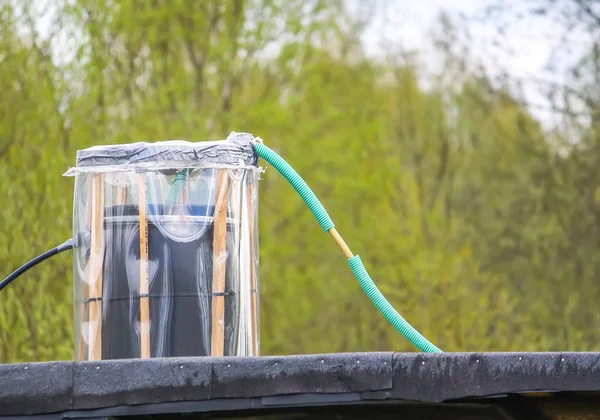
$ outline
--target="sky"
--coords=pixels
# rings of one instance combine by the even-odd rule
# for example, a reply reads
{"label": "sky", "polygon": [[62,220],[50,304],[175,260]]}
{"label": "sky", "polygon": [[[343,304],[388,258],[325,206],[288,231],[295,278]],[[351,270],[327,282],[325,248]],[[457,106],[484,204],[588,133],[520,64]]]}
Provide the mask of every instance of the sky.
{"label": "sky", "polygon": [[[376,56],[392,45],[400,44],[407,50],[418,50],[426,65],[435,65],[437,57],[428,45],[428,34],[443,10],[454,18],[462,14],[464,23],[472,36],[469,46],[473,54],[491,74],[498,75],[500,70],[506,71],[511,77],[523,82],[522,91],[523,98],[530,106],[530,111],[548,130],[560,123],[560,115],[548,111],[550,104],[546,97],[540,90],[540,85],[532,79],[541,79],[562,83],[567,71],[591,44],[591,35],[573,30],[567,35],[573,53],[569,56],[553,54],[561,44],[561,37],[565,34],[549,16],[531,16],[526,20],[514,22],[501,39],[501,44],[495,44],[493,40],[498,39],[497,27],[479,19],[487,7],[493,4],[498,4],[499,0],[424,0],[420,1],[400,0],[371,0],[380,7],[374,21],[368,28],[363,39],[369,54]],[[521,1],[517,0],[505,0],[505,3],[518,4],[519,8],[535,6],[536,0]]]}
{"label": "sky", "polygon": [[[475,18],[481,15],[487,6],[497,3],[499,0],[431,0],[421,1],[399,0],[375,0],[381,7],[376,20],[369,28],[365,37],[365,41],[371,53],[377,53],[377,44],[382,40],[400,40],[408,46],[421,49],[426,45],[427,32],[435,22],[438,16],[443,11],[447,11],[452,17],[462,13],[467,19],[468,25],[477,40],[473,46],[482,56],[500,53],[491,47],[493,38],[496,33],[495,29],[487,23],[476,23]],[[512,73],[522,75],[540,71],[545,65],[550,53],[552,43],[550,37],[553,29],[552,24],[548,19],[539,19],[535,21],[530,20],[524,24],[519,26],[505,38],[503,47],[511,47],[516,49],[516,55],[511,58],[504,54],[505,63]]]}

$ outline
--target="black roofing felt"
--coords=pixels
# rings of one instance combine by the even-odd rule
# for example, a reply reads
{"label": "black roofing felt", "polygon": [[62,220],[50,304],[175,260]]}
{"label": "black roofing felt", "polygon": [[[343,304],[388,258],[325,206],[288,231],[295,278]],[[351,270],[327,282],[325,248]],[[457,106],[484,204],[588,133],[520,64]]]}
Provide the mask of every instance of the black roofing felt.
{"label": "black roofing felt", "polygon": [[204,358],[127,360],[14,364],[0,365],[0,416],[39,415],[58,413],[58,417],[85,417],[100,412],[109,415],[128,413],[128,406],[144,413],[224,410],[332,403],[345,403],[365,401],[400,400],[435,403],[459,399],[538,391],[600,391],[600,353],[453,353],[431,354],[391,353],[360,353],[248,358]]}

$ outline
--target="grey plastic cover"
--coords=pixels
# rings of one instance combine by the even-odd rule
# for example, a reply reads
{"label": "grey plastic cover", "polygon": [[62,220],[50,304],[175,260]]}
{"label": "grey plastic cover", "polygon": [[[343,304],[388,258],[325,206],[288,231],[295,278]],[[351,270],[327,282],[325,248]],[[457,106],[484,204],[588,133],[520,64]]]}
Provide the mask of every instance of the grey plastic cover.
{"label": "grey plastic cover", "polygon": [[217,167],[222,168],[242,168],[259,170],[258,163],[258,156],[253,146],[257,142],[262,142],[261,138],[255,137],[249,133],[232,132],[225,140],[192,142],[181,140],[174,140],[154,142],[139,142],[127,144],[105,145],[98,145],[78,151],[76,157],[76,166],[71,168],[63,175],[72,176],[81,172],[105,172],[144,169]]}

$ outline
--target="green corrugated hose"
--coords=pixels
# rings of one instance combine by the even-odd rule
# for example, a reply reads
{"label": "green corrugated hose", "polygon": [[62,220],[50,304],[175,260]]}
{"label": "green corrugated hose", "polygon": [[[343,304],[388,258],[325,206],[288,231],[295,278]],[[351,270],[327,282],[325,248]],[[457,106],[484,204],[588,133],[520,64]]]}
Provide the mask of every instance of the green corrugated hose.
{"label": "green corrugated hose", "polygon": [[191,169],[184,169],[176,174],[167,198],[167,203],[172,205],[176,204],[179,197],[185,185],[185,182],[188,174],[191,173]]}
{"label": "green corrugated hose", "polygon": [[369,275],[361,260],[359,255],[353,255],[335,229],[335,225],[325,209],[311,189],[306,183],[287,162],[271,149],[261,143],[255,143],[256,153],[272,165],[288,180],[305,202],[313,213],[325,232],[331,233],[347,256],[350,267],[365,292],[388,321],[413,344],[423,352],[434,353],[440,353],[440,349],[430,342],[414,328],[396,311],[379,290]]}

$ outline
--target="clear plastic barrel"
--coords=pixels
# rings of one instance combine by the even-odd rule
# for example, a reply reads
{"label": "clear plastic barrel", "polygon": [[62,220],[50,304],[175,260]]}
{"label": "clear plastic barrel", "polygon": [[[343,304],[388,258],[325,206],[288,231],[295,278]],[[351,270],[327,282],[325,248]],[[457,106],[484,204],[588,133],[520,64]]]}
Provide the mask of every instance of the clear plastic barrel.
{"label": "clear plastic barrel", "polygon": [[257,193],[259,172],[250,168],[209,168],[122,170],[112,167],[110,171],[82,171],[75,174],[74,230],[80,244],[74,248],[75,323],[76,353],[78,360],[97,360],[154,357],[209,356],[259,356],[259,278]]}

